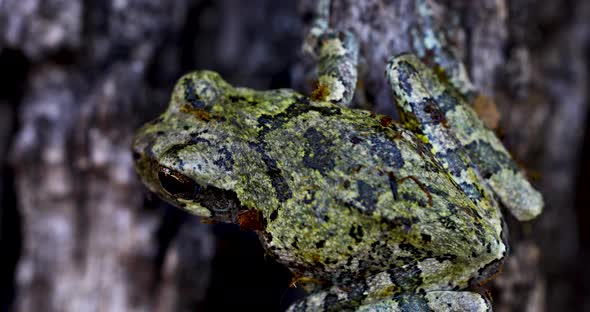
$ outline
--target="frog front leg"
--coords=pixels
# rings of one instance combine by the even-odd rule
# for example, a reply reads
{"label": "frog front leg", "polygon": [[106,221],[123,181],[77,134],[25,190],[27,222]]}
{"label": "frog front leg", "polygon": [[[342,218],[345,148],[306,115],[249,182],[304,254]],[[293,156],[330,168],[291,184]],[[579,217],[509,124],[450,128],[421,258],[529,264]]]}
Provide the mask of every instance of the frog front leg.
{"label": "frog front leg", "polygon": [[441,135],[452,135],[464,149],[452,148],[457,151],[457,155],[468,155],[469,160],[476,168],[496,195],[517,219],[524,221],[533,219],[542,211],[543,203],[542,196],[531,185],[515,164],[507,150],[493,132],[484,125],[472,108],[468,106],[462,94],[448,83],[443,82],[443,77],[438,76],[414,55],[404,54],[391,59],[388,64],[387,75],[397,100],[397,104],[401,115],[431,142],[435,145],[448,144],[449,140],[440,140]]}
{"label": "frog front leg", "polygon": [[318,79],[315,91],[311,94],[312,99],[320,101],[328,101],[340,105],[350,107],[357,81],[357,72],[358,54],[359,46],[356,38],[350,31],[340,31],[330,28],[329,23],[330,8],[331,0],[318,0],[316,11],[316,16],[309,31],[304,47],[305,52],[318,59],[317,72]]}

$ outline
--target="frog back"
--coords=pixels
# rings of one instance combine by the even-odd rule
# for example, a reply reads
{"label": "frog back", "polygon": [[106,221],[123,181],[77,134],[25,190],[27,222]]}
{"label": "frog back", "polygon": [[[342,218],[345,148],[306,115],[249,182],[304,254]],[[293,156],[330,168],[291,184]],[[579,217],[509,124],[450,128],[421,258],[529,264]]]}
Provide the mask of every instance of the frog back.
{"label": "frog back", "polygon": [[[450,275],[449,270],[464,270],[463,287],[471,277],[470,274],[502,258],[506,249],[494,226],[453,182],[415,135],[391,122],[390,118],[338,107],[324,102],[310,102],[301,97],[300,102],[293,102],[287,110],[302,112],[289,117],[281,116],[278,121],[270,116],[264,117],[265,133],[259,138],[267,157],[275,162],[285,182],[288,196],[261,209],[266,225],[260,236],[268,249],[290,268],[300,268],[301,274],[339,284],[345,284],[364,274],[368,276],[388,269],[414,266],[434,261],[442,263],[446,261],[449,265],[434,266],[441,276]],[[449,263],[461,263],[461,269]],[[473,266],[463,264],[472,262]]]}

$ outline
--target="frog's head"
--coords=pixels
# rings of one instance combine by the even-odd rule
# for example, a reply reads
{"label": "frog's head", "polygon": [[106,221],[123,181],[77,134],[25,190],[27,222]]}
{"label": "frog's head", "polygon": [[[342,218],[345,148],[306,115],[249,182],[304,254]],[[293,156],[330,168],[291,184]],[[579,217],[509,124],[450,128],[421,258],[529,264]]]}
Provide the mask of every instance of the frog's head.
{"label": "frog's head", "polygon": [[234,138],[231,127],[222,115],[223,93],[233,89],[214,72],[200,71],[188,74],[181,78],[176,85],[166,112],[137,131],[133,144],[133,152],[136,170],[144,183],[150,190],[172,204],[185,209],[197,215],[222,222],[234,222],[238,211],[242,208],[234,188],[237,182],[232,178],[234,145],[239,143]]}

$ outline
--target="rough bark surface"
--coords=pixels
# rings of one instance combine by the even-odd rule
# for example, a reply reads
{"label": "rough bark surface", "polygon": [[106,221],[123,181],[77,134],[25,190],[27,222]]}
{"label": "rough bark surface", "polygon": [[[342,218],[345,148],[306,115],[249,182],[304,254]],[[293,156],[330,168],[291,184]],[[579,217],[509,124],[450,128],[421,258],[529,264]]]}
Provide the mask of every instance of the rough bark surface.
{"label": "rough bark surface", "polygon": [[[106,1],[60,0],[0,0],[0,152],[0,250],[2,261],[0,280],[0,311],[215,311],[227,309],[280,311],[302,294],[288,286],[290,276],[284,268],[265,257],[254,235],[226,225],[207,225],[146,193],[133,173],[130,143],[134,130],[164,109],[173,83],[182,73],[197,68],[214,69],[232,83],[261,89],[289,87],[308,92],[312,86],[309,76],[312,63],[301,54],[299,49],[315,1],[229,0],[110,0]],[[493,0],[467,1],[433,0],[437,20],[453,31],[452,45],[462,57],[477,88],[493,100],[490,108],[497,111],[497,132],[545,196],[546,209],[538,220],[524,224],[509,218],[511,254],[503,272],[491,285],[495,311],[590,311],[590,273],[584,261],[590,259],[590,232],[585,227],[589,201],[590,147],[587,120],[589,104],[590,6],[589,1]],[[384,75],[385,61],[392,55],[412,50],[410,32],[419,19],[414,0],[338,0],[333,3],[332,26],[356,32],[361,42],[361,74],[357,101],[377,112],[395,115],[394,103]]]}

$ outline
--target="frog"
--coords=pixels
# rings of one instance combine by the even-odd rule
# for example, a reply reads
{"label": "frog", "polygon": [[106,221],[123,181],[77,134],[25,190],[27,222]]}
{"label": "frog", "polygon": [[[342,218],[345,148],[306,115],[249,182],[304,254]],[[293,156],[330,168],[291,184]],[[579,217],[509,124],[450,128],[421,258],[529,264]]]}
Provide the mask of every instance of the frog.
{"label": "frog", "polygon": [[[508,253],[507,230],[501,210],[503,204],[519,220],[532,220],[542,210],[542,198],[521,173],[497,137],[481,123],[469,106],[466,97],[444,76],[410,52],[394,55],[386,64],[386,74],[401,115],[401,123],[388,116],[352,108],[359,55],[359,42],[351,31],[332,28],[329,23],[330,0],[321,0],[303,48],[318,61],[318,85],[309,97],[291,89],[257,90],[233,86],[213,71],[200,70],[183,75],[175,85],[166,112],[136,131],[132,148],[136,172],[148,189],[166,201],[210,222],[235,223],[242,229],[255,231],[268,256],[287,267],[293,274],[293,283],[304,288],[310,294],[289,306],[288,311],[491,311],[491,299],[479,289],[499,273]],[[503,180],[523,192],[506,192],[494,182]]]}

